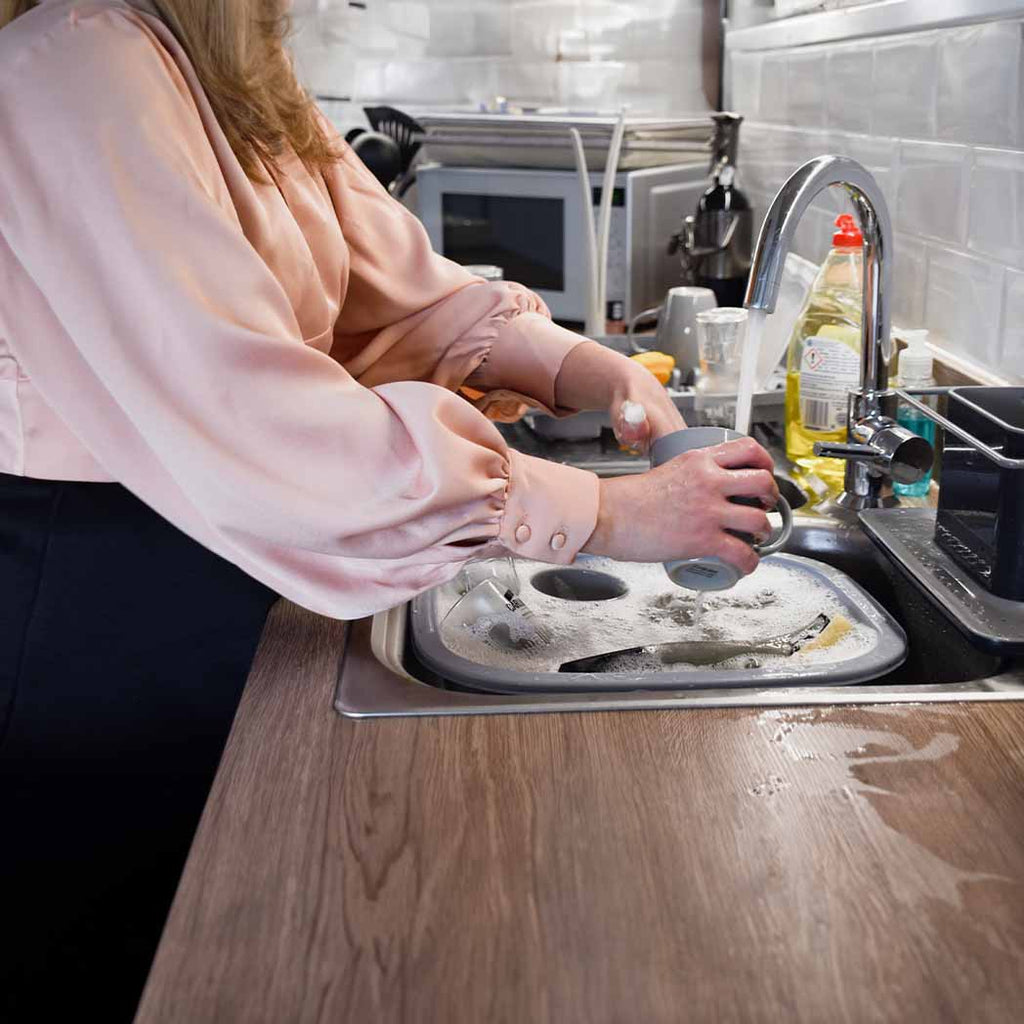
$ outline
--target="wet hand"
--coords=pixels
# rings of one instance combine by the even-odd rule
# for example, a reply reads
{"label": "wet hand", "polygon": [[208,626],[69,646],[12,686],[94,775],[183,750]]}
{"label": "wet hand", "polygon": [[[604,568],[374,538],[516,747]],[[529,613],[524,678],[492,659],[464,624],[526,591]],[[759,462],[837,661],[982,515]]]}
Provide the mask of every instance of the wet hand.
{"label": "wet hand", "polygon": [[[584,551],[627,561],[653,562],[716,555],[748,575],[760,561],[751,546],[728,531],[744,532],[760,539],[768,536],[772,530],[765,511],[776,506],[779,494],[772,472],[774,463],[766,451],[749,437],[687,452],[644,474],[601,481],[598,522]],[[756,498],[763,507],[736,504],[728,499],[736,497]]]}

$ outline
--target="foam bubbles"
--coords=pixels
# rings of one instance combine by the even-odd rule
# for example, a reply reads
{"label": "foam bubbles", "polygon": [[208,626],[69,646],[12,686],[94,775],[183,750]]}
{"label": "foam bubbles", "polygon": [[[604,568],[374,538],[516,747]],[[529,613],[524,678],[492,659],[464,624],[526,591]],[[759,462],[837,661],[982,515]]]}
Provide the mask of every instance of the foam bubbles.
{"label": "foam bubbles", "polygon": [[[484,632],[448,624],[442,626],[442,639],[447,649],[475,663],[527,672],[554,672],[563,662],[618,650],[684,640],[713,640],[757,642],[793,632],[823,612],[832,617],[850,612],[835,593],[799,569],[766,561],[729,591],[706,594],[702,616],[695,620],[696,594],[671,585],[660,565],[615,562],[604,558],[587,560],[586,568],[607,572],[623,580],[630,589],[624,596],[605,601],[566,601],[541,593],[529,584],[533,575],[551,567],[543,563],[517,560],[517,567],[522,586],[520,596],[533,613],[535,623],[546,625],[552,633],[549,644],[523,643],[521,649],[511,651],[495,644]],[[853,621],[853,628],[833,645],[788,656],[756,655],[757,670],[749,665],[750,655],[717,664],[718,669],[750,667],[751,672],[840,663],[867,653],[878,640],[872,627]],[[642,653],[629,656],[618,669],[631,672],[686,671],[686,665],[663,666],[653,655]],[[437,596],[441,613],[449,598],[441,591]]]}

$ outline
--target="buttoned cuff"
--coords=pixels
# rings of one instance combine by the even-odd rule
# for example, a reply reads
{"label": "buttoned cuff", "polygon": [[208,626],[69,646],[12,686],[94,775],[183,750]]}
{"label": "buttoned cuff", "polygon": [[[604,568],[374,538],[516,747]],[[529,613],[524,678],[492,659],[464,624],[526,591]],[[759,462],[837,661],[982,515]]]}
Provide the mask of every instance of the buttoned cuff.
{"label": "buttoned cuff", "polygon": [[566,357],[573,348],[589,340],[555,324],[540,313],[521,313],[502,327],[484,362],[467,382],[473,388],[487,392],[497,390],[519,393],[556,415],[568,415],[577,410],[557,408],[555,392],[556,379]]}
{"label": "buttoned cuff", "polygon": [[568,466],[532,457],[509,450],[510,474],[505,506],[498,535],[499,540],[514,556],[561,564],[570,564],[590,538],[597,521],[599,498],[599,481],[595,474]]}

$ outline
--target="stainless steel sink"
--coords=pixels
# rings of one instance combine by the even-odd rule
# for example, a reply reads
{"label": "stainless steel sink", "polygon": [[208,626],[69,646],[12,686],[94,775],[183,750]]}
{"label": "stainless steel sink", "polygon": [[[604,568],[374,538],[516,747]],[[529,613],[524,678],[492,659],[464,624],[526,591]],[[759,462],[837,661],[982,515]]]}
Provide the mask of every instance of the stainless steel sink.
{"label": "stainless steel sink", "polygon": [[798,513],[787,552],[821,560],[847,573],[892,613],[907,633],[910,651],[904,665],[871,684],[836,687],[765,688],[662,691],[640,690],[610,694],[570,694],[498,695],[465,691],[430,675],[412,657],[405,638],[407,606],[352,625],[340,672],[335,701],[338,712],[353,717],[434,715],[749,706],[761,707],[1024,699],[1024,659],[1007,660],[979,650],[880,552],[857,524]]}

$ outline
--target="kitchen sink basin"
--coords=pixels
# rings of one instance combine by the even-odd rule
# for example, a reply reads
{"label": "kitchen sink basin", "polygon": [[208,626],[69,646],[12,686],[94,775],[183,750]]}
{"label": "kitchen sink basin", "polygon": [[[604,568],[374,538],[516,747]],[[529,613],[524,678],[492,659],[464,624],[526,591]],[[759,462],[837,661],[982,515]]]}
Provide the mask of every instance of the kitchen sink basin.
{"label": "kitchen sink basin", "polygon": [[1009,659],[978,649],[874,544],[857,523],[798,513],[786,553],[819,560],[849,575],[896,619],[908,636],[907,660],[886,675],[862,685],[730,688],[607,692],[539,693],[507,695],[473,692],[438,677],[418,663],[408,639],[408,605],[353,624],[341,667],[335,702],[338,712],[354,717],[572,711],[733,706],[788,706],[1024,699],[1024,659]]}

